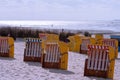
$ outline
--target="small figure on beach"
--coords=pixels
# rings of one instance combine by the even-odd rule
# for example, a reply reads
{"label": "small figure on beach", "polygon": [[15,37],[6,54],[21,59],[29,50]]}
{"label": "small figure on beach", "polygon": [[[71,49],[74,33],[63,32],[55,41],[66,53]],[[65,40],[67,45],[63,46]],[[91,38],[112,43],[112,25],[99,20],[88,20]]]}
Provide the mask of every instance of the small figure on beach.
{"label": "small figure on beach", "polygon": [[71,41],[68,39],[67,40],[68,37],[66,33],[62,32],[61,34],[60,32],[59,39],[61,41],[63,41],[67,43]]}
{"label": "small figure on beach", "polygon": [[10,33],[6,36],[10,37]]}

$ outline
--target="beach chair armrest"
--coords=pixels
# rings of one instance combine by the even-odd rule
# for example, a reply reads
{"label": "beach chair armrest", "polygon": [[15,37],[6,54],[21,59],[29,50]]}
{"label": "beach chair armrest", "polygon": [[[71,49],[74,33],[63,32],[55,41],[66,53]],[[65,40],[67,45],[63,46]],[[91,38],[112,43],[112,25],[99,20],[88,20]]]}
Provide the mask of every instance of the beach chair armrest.
{"label": "beach chair armrest", "polygon": [[85,59],[84,67],[85,65],[84,70],[84,76],[87,76],[88,75],[87,71],[88,73],[87,65],[88,63],[88,59]]}
{"label": "beach chair armrest", "polygon": [[43,54],[46,54],[46,52],[44,48],[41,49],[41,50]]}
{"label": "beach chair armrest", "polygon": [[68,52],[65,52],[60,54],[62,56],[66,54],[68,54]]}
{"label": "beach chair armrest", "polygon": [[114,58],[110,60],[109,59],[109,63],[115,60],[115,58]]}
{"label": "beach chair armrest", "polygon": [[10,46],[9,44],[9,48],[13,47],[14,45],[15,44],[11,44]]}

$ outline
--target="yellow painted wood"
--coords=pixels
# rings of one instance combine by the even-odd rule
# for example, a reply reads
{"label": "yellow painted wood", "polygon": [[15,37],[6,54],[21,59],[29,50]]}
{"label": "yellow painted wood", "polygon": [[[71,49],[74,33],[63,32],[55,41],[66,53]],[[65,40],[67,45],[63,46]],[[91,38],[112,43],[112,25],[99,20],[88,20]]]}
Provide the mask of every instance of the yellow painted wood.
{"label": "yellow painted wood", "polygon": [[73,37],[75,38],[74,41],[75,39],[74,43],[75,41],[74,52],[80,52],[80,44],[82,43],[81,38],[80,36],[76,35]]}
{"label": "yellow painted wood", "polygon": [[69,50],[66,43],[62,42],[59,41],[59,46],[61,55],[61,59],[60,68],[66,70],[67,70],[68,62],[68,50]]}
{"label": "yellow painted wood", "polygon": [[[41,40],[46,40],[50,41],[57,40],[58,41],[59,39],[59,35],[55,34],[42,33],[39,33],[39,37]],[[40,36],[41,35],[47,36],[46,37],[46,39],[42,39]]]}
{"label": "yellow painted wood", "polygon": [[110,63],[109,64],[108,74],[108,78],[112,78],[112,80],[114,76],[114,72],[115,60],[115,56],[114,58],[115,55],[114,48],[110,46],[109,47],[109,57],[108,55]]}
{"label": "yellow painted wood", "polygon": [[9,49],[9,57],[14,58],[14,39],[12,37],[8,37]]}
{"label": "yellow painted wood", "polygon": [[101,34],[96,34],[95,36],[96,42],[97,44],[101,44],[102,43],[103,35]]}
{"label": "yellow painted wood", "polygon": [[96,44],[96,39],[94,38],[90,38],[90,44]]}
{"label": "yellow painted wood", "polygon": [[109,46],[109,59],[111,60],[116,58],[113,56],[115,56],[115,52],[113,47]]}
{"label": "yellow painted wood", "polygon": [[116,44],[115,53],[115,58],[118,58],[118,40],[115,40],[115,46]]}
{"label": "yellow painted wood", "polygon": [[69,49],[69,51],[74,51],[75,47],[75,40],[74,36],[70,36],[67,38],[71,41],[68,43],[67,42]]}
{"label": "yellow painted wood", "polygon": [[59,35],[55,34],[51,34],[52,38],[52,40],[59,40]]}
{"label": "yellow painted wood", "polygon": [[82,43],[81,38],[85,37],[84,36],[76,35],[72,36],[70,36],[67,38],[71,41],[68,43],[69,51],[78,52],[80,51],[80,44]]}
{"label": "yellow painted wood", "polygon": [[55,34],[47,34],[47,40],[50,40],[48,41],[52,40],[51,41],[56,40],[58,41],[59,39],[59,35]]}

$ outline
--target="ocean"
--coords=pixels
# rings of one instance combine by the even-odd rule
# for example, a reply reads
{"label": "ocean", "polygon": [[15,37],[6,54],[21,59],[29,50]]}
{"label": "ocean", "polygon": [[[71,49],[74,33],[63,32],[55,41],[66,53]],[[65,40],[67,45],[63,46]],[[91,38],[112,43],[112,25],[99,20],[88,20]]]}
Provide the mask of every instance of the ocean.
{"label": "ocean", "polygon": [[33,27],[40,28],[55,29],[63,29],[78,30],[106,30],[104,31],[108,30],[106,31],[120,32],[120,21],[118,20],[114,20],[112,21],[0,21],[0,25],[2,26],[5,25],[13,26],[22,27],[20,26],[25,27]]}

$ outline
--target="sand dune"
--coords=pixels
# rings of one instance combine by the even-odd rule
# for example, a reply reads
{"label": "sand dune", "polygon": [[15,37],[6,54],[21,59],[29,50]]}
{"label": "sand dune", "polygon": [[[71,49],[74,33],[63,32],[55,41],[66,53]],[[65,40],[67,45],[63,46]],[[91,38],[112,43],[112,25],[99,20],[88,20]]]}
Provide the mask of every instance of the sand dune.
{"label": "sand dune", "polygon": [[[15,44],[15,57],[14,59],[8,58],[0,57],[0,80],[104,80],[103,78],[89,77],[87,77],[83,76],[84,72],[84,64],[85,60],[87,57],[87,56],[82,54],[71,52],[69,52],[69,59],[68,66],[68,70],[62,70],[52,69],[48,69],[42,68],[40,63],[36,62],[24,62],[23,59],[24,45],[25,45],[23,41],[16,41]],[[117,59],[116,58],[115,69],[114,76],[114,80],[120,80],[120,59]],[[120,52],[119,54],[119,58],[120,58]]]}

